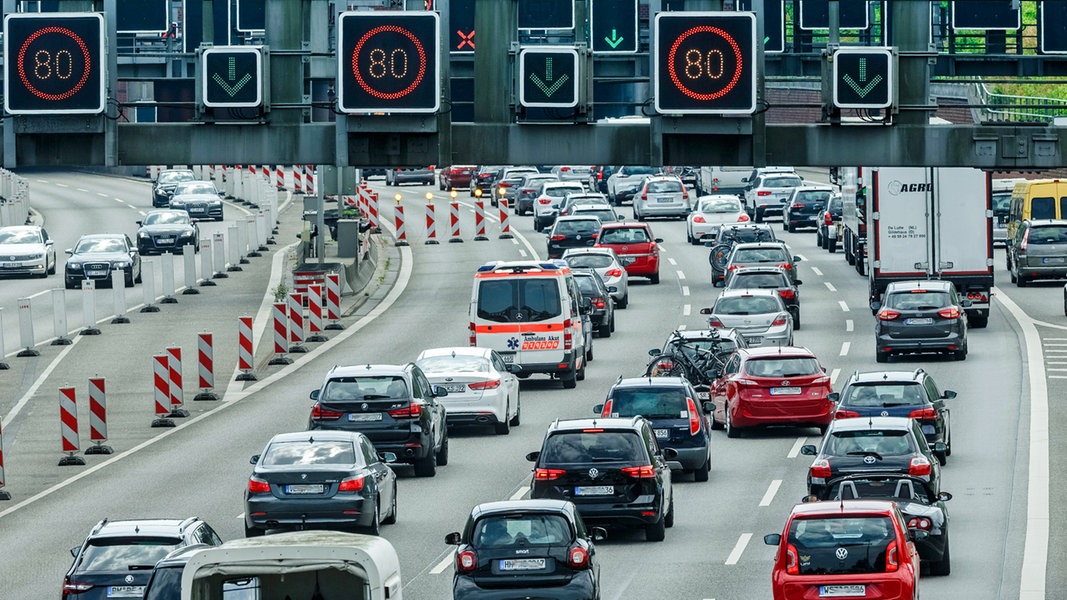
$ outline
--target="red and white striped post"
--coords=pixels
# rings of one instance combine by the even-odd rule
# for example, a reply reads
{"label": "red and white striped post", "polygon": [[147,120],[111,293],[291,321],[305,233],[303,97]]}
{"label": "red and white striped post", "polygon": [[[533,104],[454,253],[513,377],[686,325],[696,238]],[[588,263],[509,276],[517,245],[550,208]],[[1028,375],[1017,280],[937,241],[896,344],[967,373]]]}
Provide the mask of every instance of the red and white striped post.
{"label": "red and white striped post", "polygon": [[197,362],[198,366],[198,383],[199,393],[192,399],[195,401],[212,401],[220,399],[213,391],[214,383],[213,346],[213,333],[199,333],[197,337],[198,358]]}
{"label": "red and white striped post", "polygon": [[316,194],[315,167],[314,165],[306,165],[305,172],[306,194],[311,195]]}
{"label": "red and white striped post", "polygon": [[60,387],[59,392],[60,424],[61,434],[61,451],[66,454],[58,461],[58,466],[85,465],[84,459],[76,454],[79,450],[79,432],[76,399],[76,391],[74,387]]}
{"label": "red and white striped post", "polygon": [[10,493],[4,490],[6,480],[5,475],[3,455],[3,445],[2,422],[0,420],[0,501],[12,499]]}
{"label": "red and white striped post", "polygon": [[168,418],[171,408],[169,358],[169,354],[153,355],[153,385],[154,413],[156,417],[152,422],[151,427],[175,427],[174,421]]}
{"label": "red and white striped post", "polygon": [[395,199],[396,203],[394,211],[394,215],[396,228],[396,246],[408,246],[409,244],[407,240],[406,231],[404,208],[401,203],[401,199],[398,193]]}
{"label": "red and white striped post", "polygon": [[379,194],[371,192],[369,197],[368,211],[369,209],[368,217],[370,228],[372,232],[380,232],[379,213]]}
{"label": "red and white striped post", "polygon": [[282,165],[275,165],[275,179],[276,189],[281,190],[285,188],[284,181],[284,173]]}
{"label": "red and white striped post", "polygon": [[302,165],[293,165],[292,169],[293,179],[293,188],[295,194],[304,194],[304,189],[302,177],[303,167]]}
{"label": "red and white striped post", "polygon": [[289,327],[288,320],[288,305],[286,301],[273,303],[273,347],[275,356],[269,361],[268,365],[284,365],[291,364],[292,360],[287,355],[289,351],[288,332]]}
{"label": "red and white striped post", "polygon": [[170,383],[169,392],[171,404],[171,410],[169,416],[177,418],[184,418],[189,416],[188,411],[184,409],[183,375],[182,372],[182,351],[180,347],[169,347],[165,349],[169,358],[168,363],[168,367]]}
{"label": "red and white striped post", "polygon": [[303,303],[304,294],[295,292],[291,292],[288,297],[289,321],[289,346],[288,351],[291,353],[307,353],[307,348],[303,345],[304,339],[304,326]]}
{"label": "red and white striped post", "polygon": [[323,286],[316,283],[314,284],[309,284],[307,290],[307,295],[309,311],[309,324],[307,341],[312,342],[324,342],[329,340],[323,333]]}
{"label": "red and white striped post", "polygon": [[450,236],[449,243],[461,243],[464,241],[461,236],[459,214],[459,203],[454,198],[450,203]]}
{"label": "red and white striped post", "polygon": [[238,354],[238,368],[241,372],[236,377],[236,381],[256,381],[257,377],[254,372],[253,337],[253,318],[248,316],[238,318],[238,339],[239,343]]}
{"label": "red and white striped post", "polygon": [[488,238],[486,234],[486,223],[484,201],[479,198],[479,199],[475,201],[475,220],[476,234],[473,239],[476,241],[488,241]]}
{"label": "red and white striped post", "polygon": [[324,327],[325,330],[343,330],[344,326],[339,322],[340,318],[340,295],[341,291],[340,280],[340,275],[337,273],[326,273],[326,301],[327,317],[331,322]]}
{"label": "red and white striped post", "polygon": [[512,239],[513,236],[510,230],[508,202],[507,198],[504,196],[499,197],[499,210],[500,214],[501,234],[497,237],[500,239]]}
{"label": "red and white striped post", "polygon": [[113,450],[110,446],[104,444],[107,440],[106,387],[105,379],[101,377],[94,377],[88,379],[89,387],[89,413],[90,441],[94,444],[85,450],[85,455],[94,455],[99,454],[103,455],[112,454]]}
{"label": "red and white striped post", "polygon": [[435,245],[439,243],[436,237],[436,226],[435,221],[436,217],[435,206],[432,197],[432,193],[427,192],[427,201],[425,214],[426,220],[427,240],[426,238],[425,244],[430,245]]}

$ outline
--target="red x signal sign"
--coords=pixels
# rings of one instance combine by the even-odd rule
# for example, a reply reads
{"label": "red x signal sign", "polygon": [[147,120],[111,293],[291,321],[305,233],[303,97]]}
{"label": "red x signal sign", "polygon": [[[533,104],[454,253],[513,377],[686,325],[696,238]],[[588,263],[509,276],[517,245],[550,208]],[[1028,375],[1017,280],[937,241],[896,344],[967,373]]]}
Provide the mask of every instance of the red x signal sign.
{"label": "red x signal sign", "polygon": [[474,37],[476,31],[472,29],[469,34],[457,29],[456,33],[460,40],[455,49],[457,51],[464,51],[465,47],[469,46],[469,51],[475,51]]}

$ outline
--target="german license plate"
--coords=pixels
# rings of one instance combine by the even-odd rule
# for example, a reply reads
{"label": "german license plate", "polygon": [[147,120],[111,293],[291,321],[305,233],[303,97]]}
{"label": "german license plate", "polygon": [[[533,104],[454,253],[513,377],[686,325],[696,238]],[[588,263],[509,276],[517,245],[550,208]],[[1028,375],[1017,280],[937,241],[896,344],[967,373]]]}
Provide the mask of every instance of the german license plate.
{"label": "german license plate", "polygon": [[658,197],[657,200],[658,203],[670,203],[674,201],[673,197],[668,196],[664,196],[662,197]]}
{"label": "german license plate", "polygon": [[698,393],[697,391],[698,399],[703,400],[709,400],[710,398],[710,392],[699,391]]}
{"label": "german license plate", "polygon": [[201,213],[205,211],[205,207],[199,207],[193,206],[195,207],[189,207],[189,212],[192,213]]}
{"label": "german license plate", "polygon": [[383,417],[381,412],[376,412],[374,413],[357,413],[349,414],[348,419],[351,422],[360,422],[381,421]]}
{"label": "german license plate", "polygon": [[107,591],[107,596],[116,598],[121,597],[127,597],[142,598],[145,586],[125,585],[123,586],[108,586]]}
{"label": "german license plate", "polygon": [[292,484],[286,486],[286,494],[322,494],[324,489],[323,484]]}
{"label": "german license plate", "polygon": [[795,395],[801,392],[801,387],[772,387],[770,390],[771,395]]}
{"label": "german license plate", "polygon": [[542,558],[524,558],[522,559],[504,559],[499,561],[499,566],[500,570],[505,571],[532,570],[540,570],[546,568],[546,559]]}
{"label": "german license plate", "polygon": [[760,336],[747,336],[746,339],[748,343],[754,345],[759,344],[761,343],[763,338]]}
{"label": "german license plate", "polygon": [[1064,264],[1065,261],[1063,257],[1046,257],[1042,259],[1042,264],[1054,264],[1058,265],[1060,264]]}
{"label": "german license plate", "polygon": [[933,323],[933,318],[909,318],[905,320],[905,325],[928,325]]}
{"label": "german license plate", "polygon": [[575,496],[591,496],[612,495],[614,492],[614,487],[610,485],[605,486],[587,486],[575,487]]}
{"label": "german license plate", "polygon": [[174,243],[175,239],[170,237],[167,237],[163,238],[159,238],[158,242],[164,244],[170,244]]}
{"label": "german license plate", "polygon": [[467,390],[467,386],[464,384],[447,384],[443,386],[446,391],[450,393],[465,393]]}
{"label": "german license plate", "polygon": [[91,277],[101,277],[105,275],[106,275],[106,271],[98,270],[89,270],[86,274]]}
{"label": "german license plate", "polygon": [[656,439],[665,439],[669,438],[670,433],[670,429],[654,429]]}
{"label": "german license plate", "polygon": [[819,597],[862,597],[866,596],[865,584],[853,584],[851,585],[833,585],[819,586]]}
{"label": "german license plate", "polygon": [[620,264],[624,266],[628,266],[632,264],[636,261],[636,258],[630,257],[619,257]]}
{"label": "german license plate", "polygon": [[514,363],[514,359],[515,357],[514,353],[500,353],[500,357],[505,364],[510,364]]}
{"label": "german license plate", "polygon": [[19,268],[21,265],[18,263],[6,262],[4,263],[0,263],[0,267],[5,268]]}

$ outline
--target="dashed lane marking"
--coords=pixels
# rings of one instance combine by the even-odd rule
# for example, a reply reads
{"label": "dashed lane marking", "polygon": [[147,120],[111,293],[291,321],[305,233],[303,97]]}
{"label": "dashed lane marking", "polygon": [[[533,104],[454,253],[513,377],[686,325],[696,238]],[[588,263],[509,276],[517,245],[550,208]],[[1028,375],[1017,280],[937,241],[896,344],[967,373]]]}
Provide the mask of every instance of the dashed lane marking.
{"label": "dashed lane marking", "polygon": [[444,570],[448,568],[452,560],[452,555],[446,555],[441,561],[430,570],[430,574],[436,575],[441,574]]}
{"label": "dashed lane marking", "polygon": [[854,321],[851,319],[847,319],[845,322],[846,328],[846,332],[853,332],[854,330]]}
{"label": "dashed lane marking", "polygon": [[787,454],[787,458],[796,458],[799,454],[801,447],[806,443],[806,437],[799,437],[794,443],[790,450]]}
{"label": "dashed lane marking", "polygon": [[685,280],[686,278],[685,274],[682,270],[677,270],[676,273],[677,277],[681,280]]}
{"label": "dashed lane marking", "polygon": [[67,188],[71,187],[69,185],[57,182],[53,185],[55,185],[58,187]]}
{"label": "dashed lane marking", "polygon": [[103,197],[107,197],[107,194],[102,192],[97,192],[97,195]]}
{"label": "dashed lane marking", "polygon": [[526,250],[522,249],[519,249],[519,252],[521,256],[526,257],[527,255],[527,254]]}
{"label": "dashed lane marking", "polygon": [[736,544],[726,560],[725,565],[735,565],[739,560],[746,547],[753,535],[751,532],[741,533]]}
{"label": "dashed lane marking", "polygon": [[89,193],[90,191],[90,190],[83,188],[78,187],[80,188],[74,188],[78,191],[85,193]]}
{"label": "dashed lane marking", "polygon": [[684,324],[682,324],[678,326],[677,329],[681,331],[682,330],[686,330],[687,328],[688,327]]}
{"label": "dashed lane marking", "polygon": [[668,257],[667,259],[669,263],[673,266],[677,266],[677,263],[675,259]]}
{"label": "dashed lane marking", "polygon": [[843,357],[848,355],[851,346],[851,342],[846,341],[842,343],[839,355]]}
{"label": "dashed lane marking", "polygon": [[836,368],[831,370],[830,377],[830,381],[831,387],[835,382],[840,373],[841,369],[840,368]]}
{"label": "dashed lane marking", "polygon": [[762,507],[769,506],[780,487],[783,482],[779,478],[771,481],[769,486],[759,504]]}
{"label": "dashed lane marking", "polygon": [[510,500],[515,501],[520,499],[531,489],[527,486],[521,486],[510,498]]}
{"label": "dashed lane marking", "polygon": [[682,295],[685,296],[689,296],[690,294],[690,288],[687,286],[682,286]]}
{"label": "dashed lane marking", "polygon": [[811,269],[817,276],[823,276],[823,273],[819,268],[812,266]]}
{"label": "dashed lane marking", "polygon": [[825,280],[824,284],[829,291],[832,292],[836,292],[837,290],[835,286],[830,282]]}
{"label": "dashed lane marking", "polygon": [[691,306],[690,304],[686,304],[684,305],[683,306],[683,316],[690,316],[691,314]]}
{"label": "dashed lane marking", "polygon": [[845,312],[850,312],[850,310],[848,306],[845,301],[838,301],[839,306],[840,306],[842,311]]}
{"label": "dashed lane marking", "polygon": [[113,200],[120,203],[124,203],[126,202],[124,199],[116,197],[113,197]]}

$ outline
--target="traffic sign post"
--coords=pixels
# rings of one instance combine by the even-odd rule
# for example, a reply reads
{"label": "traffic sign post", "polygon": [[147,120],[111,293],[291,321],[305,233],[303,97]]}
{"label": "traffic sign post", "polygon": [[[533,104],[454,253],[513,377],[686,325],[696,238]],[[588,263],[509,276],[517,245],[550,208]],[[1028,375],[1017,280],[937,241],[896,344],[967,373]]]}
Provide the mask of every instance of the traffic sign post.
{"label": "traffic sign post", "polygon": [[574,29],[574,13],[573,0],[518,0],[517,14],[518,30]]}
{"label": "traffic sign post", "polygon": [[671,114],[741,115],[754,113],[756,105],[756,77],[755,16],[751,13],[725,12],[675,12],[657,14],[655,21],[655,108],[657,112]]}
{"label": "traffic sign post", "polygon": [[888,47],[844,47],[835,49],[832,59],[833,69],[832,83],[833,89],[833,103],[836,108],[853,109],[886,109],[893,105],[896,74],[894,48]]}
{"label": "traffic sign post", "polygon": [[579,102],[579,53],[575,47],[543,46],[522,48],[519,55],[520,69],[520,103],[523,107],[534,108],[569,108],[577,106]]}
{"label": "traffic sign post", "polygon": [[438,13],[411,11],[354,11],[341,13],[340,18],[338,49],[338,106],[342,113],[435,113],[440,107],[440,22]]}
{"label": "traffic sign post", "polygon": [[230,108],[257,107],[263,105],[264,73],[263,48],[256,46],[225,46],[205,48],[201,54],[200,66],[201,66],[202,97],[204,105],[210,108]]}
{"label": "traffic sign post", "polygon": [[590,0],[590,16],[592,49],[595,54],[613,54],[636,53],[638,49],[638,0]]}
{"label": "traffic sign post", "polygon": [[96,114],[104,111],[106,104],[105,86],[106,56],[103,14],[97,13],[12,13],[4,17],[4,110],[10,114]]}

